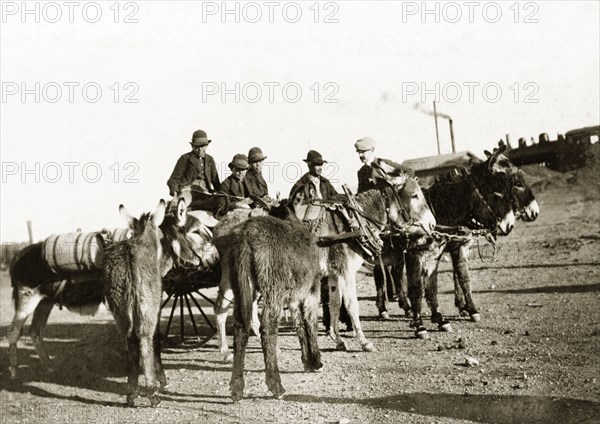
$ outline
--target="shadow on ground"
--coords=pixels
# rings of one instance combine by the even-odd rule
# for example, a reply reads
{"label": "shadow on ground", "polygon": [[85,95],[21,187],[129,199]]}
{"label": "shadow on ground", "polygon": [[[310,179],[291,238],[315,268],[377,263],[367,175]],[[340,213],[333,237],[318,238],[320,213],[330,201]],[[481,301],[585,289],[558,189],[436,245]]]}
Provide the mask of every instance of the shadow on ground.
{"label": "shadow on ground", "polygon": [[377,398],[357,399],[334,398],[305,395],[287,395],[284,400],[307,403],[350,404],[361,405],[438,418],[449,418],[494,424],[509,424],[525,422],[530,423],[556,423],[595,422],[600,415],[600,403],[574,399],[533,396],[460,395],[456,394],[408,393]]}

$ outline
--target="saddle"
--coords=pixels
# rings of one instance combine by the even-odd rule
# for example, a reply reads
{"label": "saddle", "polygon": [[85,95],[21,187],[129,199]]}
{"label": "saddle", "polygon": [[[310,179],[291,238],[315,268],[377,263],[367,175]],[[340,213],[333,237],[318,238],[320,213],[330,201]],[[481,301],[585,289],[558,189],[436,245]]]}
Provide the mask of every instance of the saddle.
{"label": "saddle", "polygon": [[[311,232],[316,233],[319,231],[327,213],[336,214],[346,223],[345,228],[341,229],[337,228],[338,233],[332,235],[320,236],[318,243],[323,246],[326,246],[351,239],[354,239],[368,257],[378,256],[381,252],[383,246],[383,242],[376,234],[370,222],[366,220],[360,212],[362,209],[347,186],[343,185],[344,191],[347,197],[346,199],[335,199],[329,200],[315,199],[311,199],[306,203],[301,204],[299,203],[295,204],[294,209],[296,216],[308,226]],[[350,231],[346,231],[349,227]]]}

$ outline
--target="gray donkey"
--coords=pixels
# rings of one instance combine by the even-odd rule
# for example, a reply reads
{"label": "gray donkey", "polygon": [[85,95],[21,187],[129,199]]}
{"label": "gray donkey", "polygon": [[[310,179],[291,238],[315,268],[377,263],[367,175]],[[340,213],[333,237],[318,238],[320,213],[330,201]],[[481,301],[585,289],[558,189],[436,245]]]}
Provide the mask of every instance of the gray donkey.
{"label": "gray donkey", "polygon": [[[147,395],[153,408],[161,402],[158,393],[158,380],[163,388],[167,383],[160,357],[160,338],[158,330],[162,292],[162,277],[173,267],[173,258],[177,257],[183,247],[176,239],[172,244],[164,242],[173,239],[169,232],[177,232],[176,226],[185,226],[185,208],[178,208],[178,215],[165,217],[166,203],[161,200],[154,214],[144,214],[138,219],[131,217],[122,204],[119,209],[121,214],[133,231],[133,236],[129,240],[117,243],[107,248],[102,276],[107,304],[113,314],[120,332],[126,341],[128,381],[127,404],[135,407],[135,400],[140,394],[138,379],[140,363],[145,377]],[[159,227],[165,218],[175,225],[167,225],[164,233]],[[189,261],[192,265],[198,266],[201,260],[197,256]]]}
{"label": "gray donkey", "polygon": [[234,359],[232,376],[230,384],[232,400],[237,401],[243,399],[244,381],[243,375],[245,352],[253,317],[253,306],[259,291],[263,298],[260,332],[265,364],[266,384],[275,397],[280,398],[285,391],[281,383],[277,361],[277,340],[279,321],[284,305],[288,304],[293,314],[296,331],[300,341],[302,360],[306,371],[322,371],[322,365],[317,340],[318,297],[322,272],[319,266],[320,249],[316,244],[316,239],[299,220],[282,220],[268,215],[249,218],[226,235],[215,239],[215,244],[221,254],[221,266],[228,271],[233,292],[236,299],[234,303]]}

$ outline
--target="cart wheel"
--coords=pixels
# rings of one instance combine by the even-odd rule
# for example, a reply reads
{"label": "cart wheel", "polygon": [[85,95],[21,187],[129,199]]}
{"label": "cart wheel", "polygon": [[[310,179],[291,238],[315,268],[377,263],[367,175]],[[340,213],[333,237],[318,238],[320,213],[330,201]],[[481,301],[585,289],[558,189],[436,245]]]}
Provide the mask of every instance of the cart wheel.
{"label": "cart wheel", "polygon": [[[191,343],[185,339],[185,320],[190,319],[194,331],[195,339],[191,342],[196,347],[201,347],[217,335],[217,329],[204,311],[202,306],[199,302],[199,298],[206,300],[209,304],[214,306],[214,301],[199,291],[204,288],[215,287],[214,283],[203,283],[186,279],[182,281],[171,281],[163,283],[163,289],[168,296],[161,306],[161,311],[171,299],[173,301],[166,328],[163,335],[165,339],[168,339],[173,321],[174,313],[178,305],[180,317],[179,344]],[[210,331],[208,335],[202,336],[198,330],[198,326],[193,311],[193,306],[197,309],[208,326]]]}

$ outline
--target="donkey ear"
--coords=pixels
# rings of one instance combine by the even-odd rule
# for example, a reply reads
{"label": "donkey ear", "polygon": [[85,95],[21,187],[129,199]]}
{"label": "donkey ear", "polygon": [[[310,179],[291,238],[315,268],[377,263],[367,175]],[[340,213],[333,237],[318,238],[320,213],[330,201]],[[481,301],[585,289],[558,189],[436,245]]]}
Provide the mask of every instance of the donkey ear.
{"label": "donkey ear", "polygon": [[166,204],[164,200],[162,199],[161,199],[154,214],[153,213],[152,220],[153,224],[157,227],[163,222],[165,215],[166,208]]}
{"label": "donkey ear", "polygon": [[176,257],[180,257],[181,255],[181,246],[178,240],[173,240],[171,244],[172,246],[173,252],[174,252]]}
{"label": "donkey ear", "polygon": [[123,220],[127,225],[129,228],[133,229],[135,218],[130,215],[124,205],[121,204],[119,207],[119,211],[120,215]]}
{"label": "donkey ear", "polygon": [[494,167],[494,166],[497,161],[499,156],[504,153],[506,149],[506,145],[502,145],[498,149],[494,149],[494,151],[492,155],[488,159],[489,163],[488,164],[488,168],[493,171]]}
{"label": "donkey ear", "polygon": [[484,153],[486,156],[488,158],[492,156],[492,152],[491,154],[488,150],[484,150]]}
{"label": "donkey ear", "polygon": [[179,226],[184,226],[186,223],[187,218],[186,207],[186,202],[182,197],[177,203],[176,215],[177,221]]}

